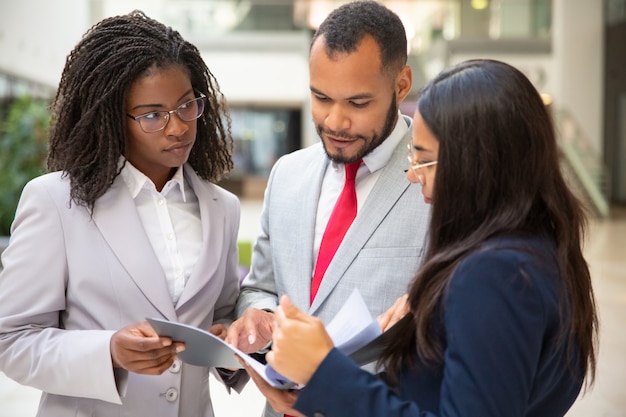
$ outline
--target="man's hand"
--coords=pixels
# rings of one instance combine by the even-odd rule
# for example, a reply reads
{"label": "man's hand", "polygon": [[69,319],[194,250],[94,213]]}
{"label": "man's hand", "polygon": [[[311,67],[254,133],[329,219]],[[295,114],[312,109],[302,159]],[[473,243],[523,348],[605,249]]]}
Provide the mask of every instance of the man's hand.
{"label": "man's hand", "polygon": [[297,391],[289,390],[282,390],[275,388],[270,385],[259,375],[243,360],[237,356],[237,358],[249,375],[259,390],[265,397],[274,410],[279,413],[288,415],[306,417],[292,408],[297,398]]}
{"label": "man's hand", "polygon": [[160,337],[147,322],[139,322],[125,327],[114,333],[110,341],[110,347],[112,362],[114,368],[122,368],[129,371],[142,374],[158,375],[162,373],[170,367],[176,358],[177,353],[184,350],[184,343],[173,343],[171,339],[166,337]]}
{"label": "man's hand", "polygon": [[226,342],[246,353],[254,353],[265,347],[271,340],[274,327],[274,314],[263,310],[251,309],[246,310],[243,316],[230,325],[226,338]]}
{"label": "man's hand", "polygon": [[408,294],[405,294],[397,299],[395,303],[386,311],[377,317],[377,320],[383,332],[384,332],[390,328],[407,314],[409,310],[408,301]]}
{"label": "man's hand", "polygon": [[214,324],[209,328],[209,332],[223,340],[225,340],[227,335],[227,331],[226,327],[222,324]]}

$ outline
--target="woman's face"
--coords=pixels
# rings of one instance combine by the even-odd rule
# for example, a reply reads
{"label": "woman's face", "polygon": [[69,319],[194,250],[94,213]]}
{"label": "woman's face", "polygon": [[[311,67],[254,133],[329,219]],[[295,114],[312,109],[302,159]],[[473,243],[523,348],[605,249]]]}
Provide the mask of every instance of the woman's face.
{"label": "woman's face", "polygon": [[412,160],[411,167],[407,172],[407,179],[413,183],[420,183],[422,186],[422,193],[424,197],[424,201],[429,204],[432,203],[435,178],[437,167],[437,163],[429,166],[415,167],[419,164],[424,164],[437,161],[438,155],[439,143],[423,120],[418,110],[414,114],[412,141]]}
{"label": "woman's face", "polygon": [[[169,120],[164,129],[149,134],[144,131],[137,120],[127,118],[127,135],[128,139],[125,157],[138,169],[153,181],[159,191],[177,168],[187,161],[196,138],[197,120],[187,121],[182,121],[176,112],[169,114]],[[136,117],[159,111],[170,111],[195,98],[188,73],[183,68],[176,66],[171,66],[166,68],[154,68],[150,70],[149,74],[136,80],[131,86],[128,93],[126,104],[126,114]]]}

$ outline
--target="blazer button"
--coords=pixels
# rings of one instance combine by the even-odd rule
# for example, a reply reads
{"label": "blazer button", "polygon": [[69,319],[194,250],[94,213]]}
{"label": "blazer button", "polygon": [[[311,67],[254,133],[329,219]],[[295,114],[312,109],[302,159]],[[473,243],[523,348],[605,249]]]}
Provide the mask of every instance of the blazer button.
{"label": "blazer button", "polygon": [[169,402],[173,402],[177,400],[179,395],[177,390],[174,388],[169,388],[166,392],[166,400]]}
{"label": "blazer button", "polygon": [[315,412],[313,415],[313,417],[325,417],[325,414],[321,412]]}
{"label": "blazer button", "polygon": [[180,360],[179,361],[178,359],[174,361],[170,367],[169,370],[171,373],[179,373],[181,369],[182,364]]}

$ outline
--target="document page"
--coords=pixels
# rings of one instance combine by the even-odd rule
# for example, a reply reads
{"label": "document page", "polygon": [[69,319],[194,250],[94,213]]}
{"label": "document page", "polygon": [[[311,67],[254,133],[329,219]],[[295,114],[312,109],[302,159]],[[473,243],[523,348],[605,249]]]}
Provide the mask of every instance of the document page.
{"label": "document page", "polygon": [[[186,349],[177,355],[182,361],[193,365],[226,368],[242,368],[234,355],[238,355],[258,373],[267,382],[273,387],[283,389],[297,389],[296,384],[279,374],[270,366],[262,363],[207,331],[188,325],[157,318],[146,319],[160,336],[169,337],[175,341],[185,343]],[[326,327],[328,333],[336,347],[346,355],[350,355],[381,335],[381,330],[377,322],[371,315],[359,291],[355,289],[335,317]]]}
{"label": "document page", "polygon": [[333,319],[326,327],[327,332],[333,341],[335,347],[345,354],[349,355],[372,340],[381,335],[382,332],[378,323],[372,316],[359,291],[355,289],[337,314]]}

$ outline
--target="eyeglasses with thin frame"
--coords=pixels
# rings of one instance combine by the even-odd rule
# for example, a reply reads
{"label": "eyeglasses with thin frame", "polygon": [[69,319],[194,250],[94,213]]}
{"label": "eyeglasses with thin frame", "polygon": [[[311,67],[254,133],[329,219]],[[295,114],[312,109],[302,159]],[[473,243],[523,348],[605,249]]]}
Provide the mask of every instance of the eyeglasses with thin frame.
{"label": "eyeglasses with thin frame", "polygon": [[168,111],[153,111],[137,116],[133,116],[127,113],[128,117],[139,123],[142,130],[146,133],[153,133],[165,129],[170,119],[172,113],[176,113],[179,118],[183,121],[188,122],[198,119],[202,114],[204,110],[205,95],[201,93],[200,97],[195,98],[179,105],[176,109]]}
{"label": "eyeglasses with thin frame", "polygon": [[419,175],[418,170],[425,167],[436,165],[438,161],[433,161],[422,163],[418,163],[414,162],[418,159],[417,151],[411,143],[407,143],[407,148],[408,152],[407,157],[411,167],[416,175]]}

